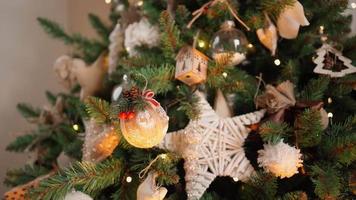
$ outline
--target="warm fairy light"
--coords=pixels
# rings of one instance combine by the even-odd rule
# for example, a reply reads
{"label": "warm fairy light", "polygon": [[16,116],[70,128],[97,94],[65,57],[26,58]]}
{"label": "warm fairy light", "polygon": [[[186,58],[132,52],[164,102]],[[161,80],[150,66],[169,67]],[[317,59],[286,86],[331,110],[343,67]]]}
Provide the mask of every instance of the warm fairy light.
{"label": "warm fairy light", "polygon": [[329,97],[327,101],[330,105],[332,102],[332,98]]}
{"label": "warm fairy light", "polygon": [[126,182],[131,183],[132,181],[132,177],[131,176],[127,176],[126,178]]}
{"label": "warm fairy light", "polygon": [[198,41],[198,45],[200,48],[204,48],[206,45],[205,41],[201,40]]}
{"label": "warm fairy light", "polygon": [[224,78],[226,78],[228,74],[225,72],[222,73],[222,74]]}
{"label": "warm fairy light", "polygon": [[138,1],[137,4],[137,6],[142,6],[143,5],[143,1]]}
{"label": "warm fairy light", "polygon": [[107,4],[110,4],[111,2],[111,0],[105,0],[106,5]]}
{"label": "warm fairy light", "polygon": [[162,154],[159,156],[163,159],[166,159],[167,158],[167,154]]}
{"label": "warm fairy light", "polygon": [[324,31],[325,27],[323,26],[319,26],[319,32],[320,34],[324,34]]}
{"label": "warm fairy light", "polygon": [[333,117],[333,113],[330,112],[327,114],[329,118],[332,118]]}
{"label": "warm fairy light", "polygon": [[275,59],[274,62],[275,65],[278,66],[282,63],[281,62],[279,59]]}
{"label": "warm fairy light", "polygon": [[78,124],[74,124],[72,128],[76,131],[80,130],[79,129],[79,125]]}
{"label": "warm fairy light", "polygon": [[246,46],[249,48],[253,48],[253,44],[250,43]]}
{"label": "warm fairy light", "polygon": [[351,3],[351,8],[354,9],[356,9],[356,3],[354,2]]}
{"label": "warm fairy light", "polygon": [[236,177],[235,177],[232,179],[236,182],[238,182],[240,180]]}

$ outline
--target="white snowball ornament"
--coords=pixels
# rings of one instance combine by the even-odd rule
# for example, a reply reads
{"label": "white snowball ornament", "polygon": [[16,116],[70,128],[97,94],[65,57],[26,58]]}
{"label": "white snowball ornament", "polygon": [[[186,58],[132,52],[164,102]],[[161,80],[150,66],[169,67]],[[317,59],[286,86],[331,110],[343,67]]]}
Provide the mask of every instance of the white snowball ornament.
{"label": "white snowball ornament", "polygon": [[164,187],[158,187],[156,184],[156,180],[157,174],[152,172],[150,172],[147,177],[139,186],[137,192],[137,200],[163,200],[165,196],[167,193],[167,189]]}
{"label": "white snowball ornament", "polygon": [[150,24],[147,18],[143,18],[138,22],[136,22],[131,24],[126,28],[125,33],[125,39],[124,44],[126,49],[129,54],[130,57],[135,56],[137,55],[137,51],[135,51],[135,47],[137,47],[145,45],[149,47],[150,48],[154,47],[158,45],[160,40],[159,33],[159,28]]}
{"label": "white snowball ornament", "polygon": [[79,191],[73,191],[71,192],[66,195],[64,200],[93,200],[93,198],[92,198],[88,195]]}
{"label": "white snowball ornament", "polygon": [[283,140],[278,143],[273,145],[274,144],[264,144],[264,149],[258,151],[259,157],[258,155],[258,160],[259,166],[264,168],[267,172],[271,172],[276,176],[282,178],[288,178],[299,172],[298,171],[298,168],[302,166],[302,161],[301,159],[302,155],[299,149],[292,147],[285,143],[284,144]]}
{"label": "white snowball ornament", "polygon": [[299,1],[295,1],[293,5],[292,6],[288,6],[283,10],[278,18],[277,23],[278,30],[280,36],[286,39],[293,39],[297,37],[299,31],[299,27],[302,26],[306,26],[310,25],[304,14],[304,10],[302,5]]}

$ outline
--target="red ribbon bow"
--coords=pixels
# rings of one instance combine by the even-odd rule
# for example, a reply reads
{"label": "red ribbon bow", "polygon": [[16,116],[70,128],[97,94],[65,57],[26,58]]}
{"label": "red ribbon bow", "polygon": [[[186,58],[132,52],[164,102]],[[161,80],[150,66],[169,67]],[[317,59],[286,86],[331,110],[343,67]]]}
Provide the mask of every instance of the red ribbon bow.
{"label": "red ribbon bow", "polygon": [[150,90],[146,90],[145,92],[144,90],[143,96],[147,102],[148,101],[152,105],[156,107],[160,106],[160,103],[153,98],[154,96],[154,92]]}

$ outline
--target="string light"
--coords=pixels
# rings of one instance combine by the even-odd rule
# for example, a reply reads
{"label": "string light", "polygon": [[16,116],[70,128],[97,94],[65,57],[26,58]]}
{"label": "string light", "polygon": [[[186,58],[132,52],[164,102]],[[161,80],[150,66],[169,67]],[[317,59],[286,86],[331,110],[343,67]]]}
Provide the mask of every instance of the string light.
{"label": "string light", "polygon": [[356,3],[354,2],[351,3],[351,8],[354,9],[356,9]]}
{"label": "string light", "polygon": [[77,124],[75,124],[72,126],[73,130],[78,131],[79,129],[79,125]]}
{"label": "string light", "polygon": [[160,154],[160,156],[162,159],[166,159],[167,158],[167,154]]}
{"label": "string light", "polygon": [[110,4],[111,2],[111,0],[105,0],[106,5],[107,4]]}
{"label": "string light", "polygon": [[137,4],[137,6],[142,6],[143,5],[143,1],[138,1]]}
{"label": "string light", "polygon": [[206,45],[205,41],[201,40],[198,41],[198,45],[200,48],[204,48]]}
{"label": "string light", "polygon": [[249,48],[253,48],[254,47],[253,44],[250,43],[246,46]]}
{"label": "string light", "polygon": [[238,182],[240,180],[236,177],[233,178],[234,182]]}
{"label": "string light", "polygon": [[133,182],[132,181],[132,177],[131,176],[127,176],[126,178],[126,182],[129,183]]}
{"label": "string light", "polygon": [[278,66],[282,63],[281,62],[279,59],[275,59],[274,62],[275,65]]}
{"label": "string light", "polygon": [[332,102],[332,98],[330,96],[327,101],[330,105]]}
{"label": "string light", "polygon": [[327,114],[329,118],[333,118],[333,113],[330,112]]}
{"label": "string light", "polygon": [[227,73],[225,72],[223,72],[222,75],[225,79],[227,77]]}

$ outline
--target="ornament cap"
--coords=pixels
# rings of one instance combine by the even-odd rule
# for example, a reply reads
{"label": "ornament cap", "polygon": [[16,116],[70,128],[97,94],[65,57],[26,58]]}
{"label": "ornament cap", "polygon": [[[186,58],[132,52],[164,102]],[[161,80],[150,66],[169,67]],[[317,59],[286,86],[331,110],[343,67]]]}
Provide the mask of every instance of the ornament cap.
{"label": "ornament cap", "polygon": [[235,22],[232,20],[228,20],[226,21],[221,25],[221,29],[228,29],[235,28]]}

